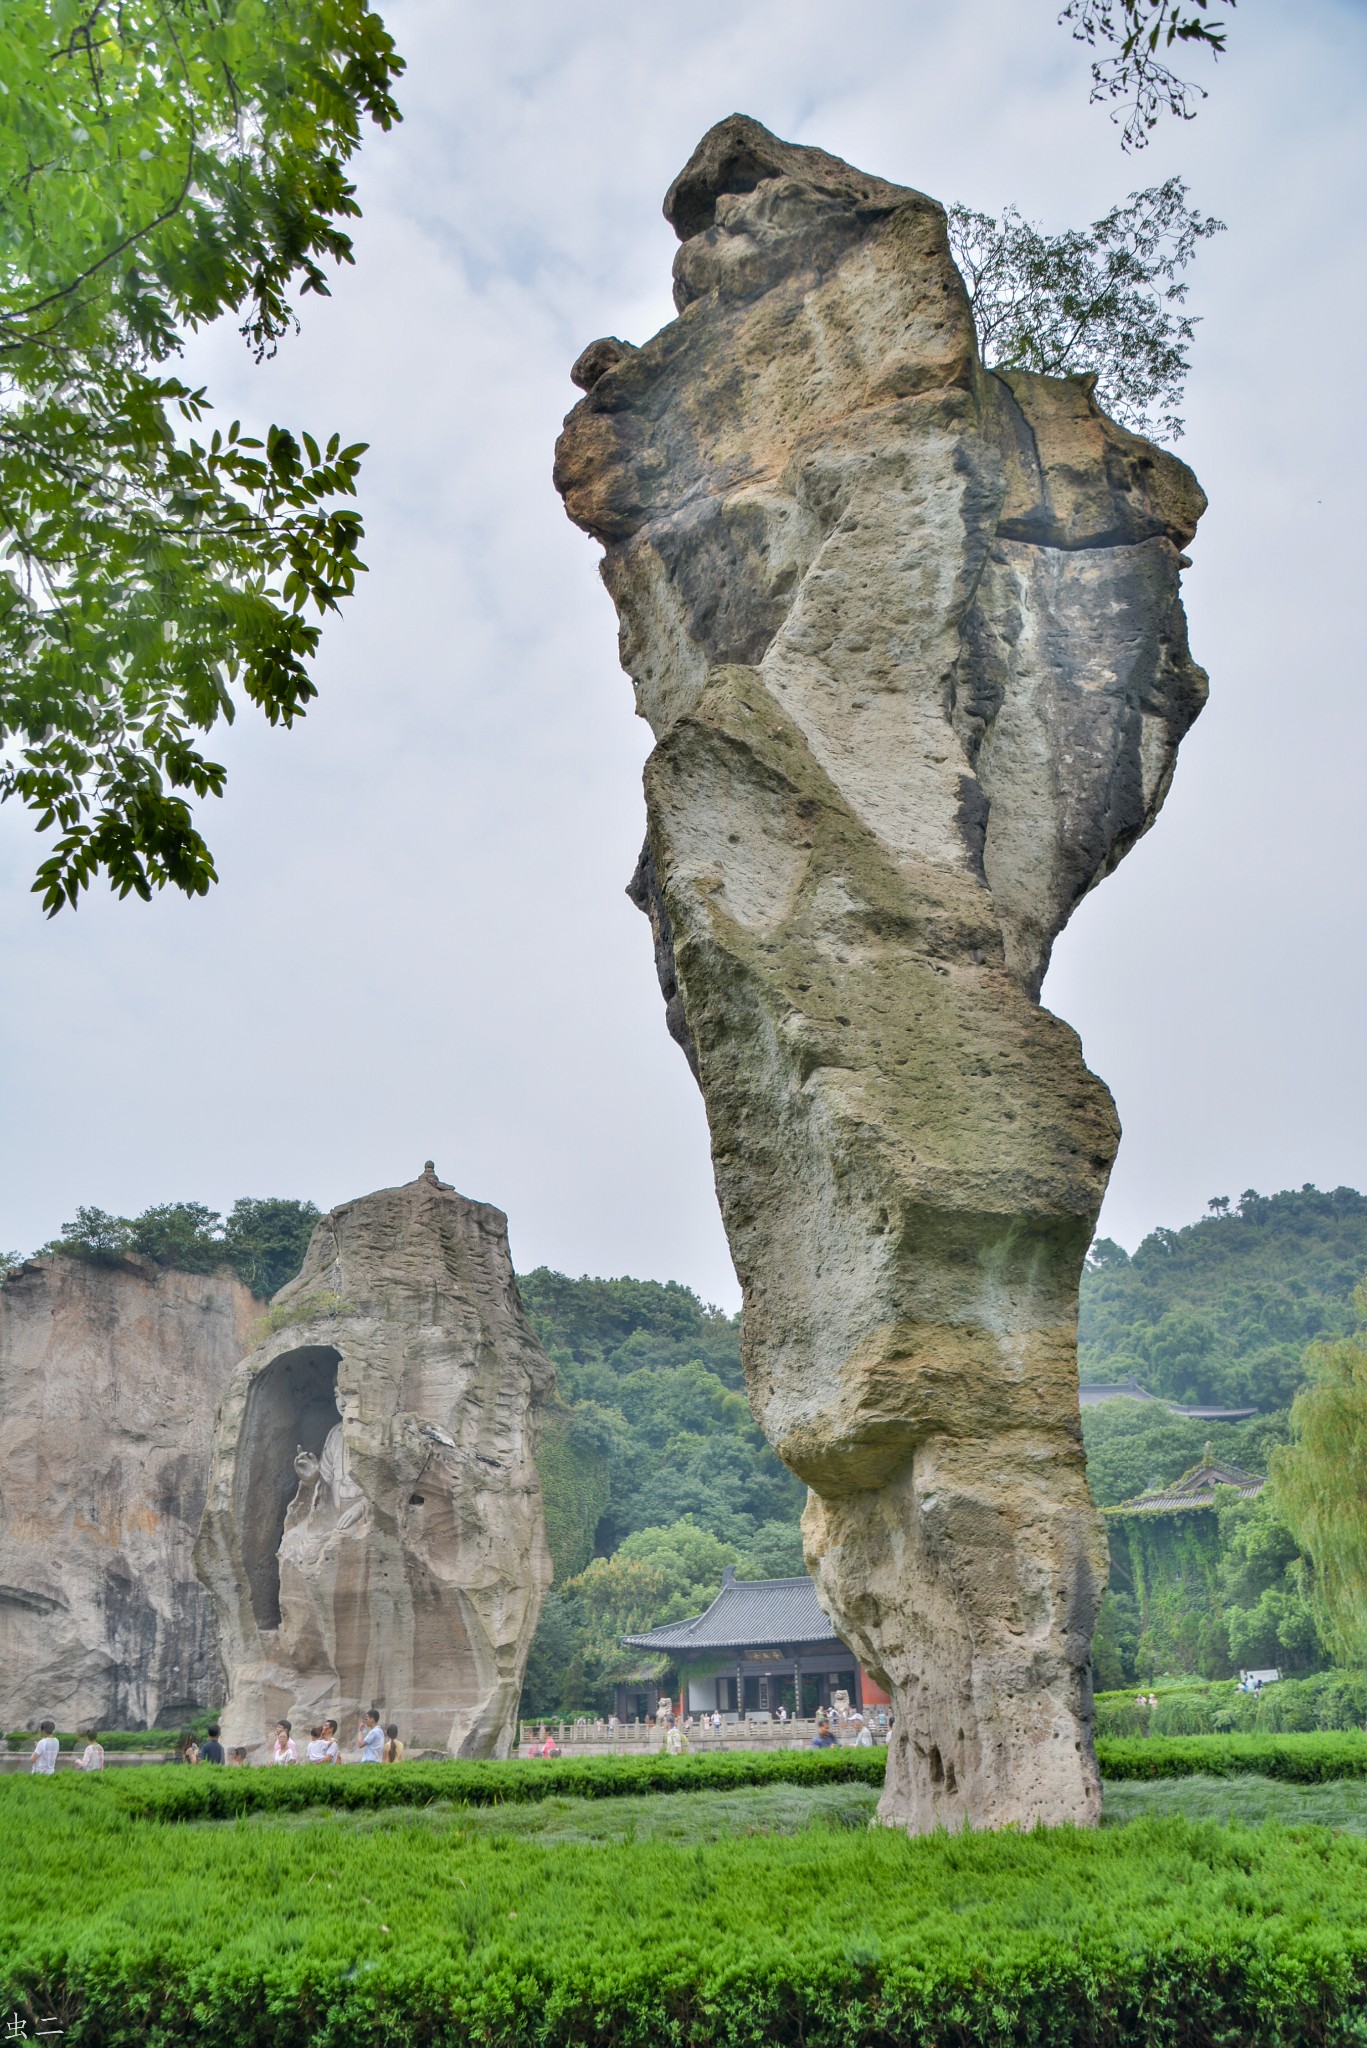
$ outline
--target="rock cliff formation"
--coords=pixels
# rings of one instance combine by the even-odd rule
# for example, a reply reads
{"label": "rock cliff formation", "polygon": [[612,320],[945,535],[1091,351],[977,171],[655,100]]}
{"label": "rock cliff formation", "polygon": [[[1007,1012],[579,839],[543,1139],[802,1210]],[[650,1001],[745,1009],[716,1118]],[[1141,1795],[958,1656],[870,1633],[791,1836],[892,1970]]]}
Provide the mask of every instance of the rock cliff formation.
{"label": "rock cliff formation", "polygon": [[603,574],[621,616],[621,657],[657,739],[645,773],[649,839],[631,893],[651,915],[663,993],[706,1100],[719,1198],[744,1296],[743,1349],[752,1407],[776,1450],[810,1486],[804,1541],[823,1604],[896,1703],[883,1818],[913,1828],[1096,1819],[1100,1795],[1091,1739],[1089,1642],[1106,1559],[1079,1442],[1075,1349],[1077,1282],[1119,1136],[1112,1103],[1068,1027],[1037,1004],[1051,944],[1073,907],[1152,823],[1206,684],[1187,652],[1178,573],[1205,499],[1185,465],[1105,418],[1087,380],[985,372],[939,204],[734,117],[711,131],[668,193],[678,318],[640,349],[610,338],[585,350],[572,374],[587,395],[566,420],[556,472],[570,517],[606,546]]}
{"label": "rock cliff formation", "polygon": [[0,1289],[0,1728],[26,1727],[51,1716],[61,1728],[174,1726],[191,1710],[217,1704],[221,1679],[212,1606],[194,1573],[191,1552],[202,1511],[214,1409],[264,1307],[228,1269],[205,1276],[166,1270],[137,1257],[107,1267],[60,1256],[25,1264]]}
{"label": "rock cliff formation", "polygon": [[437,1179],[430,1162],[419,1180],[336,1208],[317,1225],[301,1274],[274,1299],[268,1337],[233,1371],[216,1422],[206,1509],[194,1559],[218,1609],[229,1688],[223,1738],[258,1752],[272,1723],[283,1716],[302,1727],[332,1715],[349,1742],[358,1712],[374,1704],[399,1725],[408,1748],[483,1757],[509,1754],[525,1660],[551,1573],[534,1452],[554,1370],[526,1324],[513,1277],[503,1214],[463,1198]]}

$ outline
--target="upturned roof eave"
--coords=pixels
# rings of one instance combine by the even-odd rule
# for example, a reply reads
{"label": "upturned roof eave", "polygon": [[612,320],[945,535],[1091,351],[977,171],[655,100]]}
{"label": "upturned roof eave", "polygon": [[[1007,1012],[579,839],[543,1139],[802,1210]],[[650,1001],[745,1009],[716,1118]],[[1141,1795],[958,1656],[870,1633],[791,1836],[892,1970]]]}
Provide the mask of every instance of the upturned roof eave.
{"label": "upturned roof eave", "polygon": [[[1218,1503],[1213,1492],[1202,1496],[1156,1496],[1151,1501],[1134,1500],[1102,1509],[1103,1515],[1109,1518],[1120,1518],[1125,1516],[1206,1511],[1216,1508]],[[1230,1485],[1227,1489],[1243,1499],[1257,1498],[1266,1483],[1260,1481],[1257,1485],[1238,1487]]]}
{"label": "upturned roof eave", "polygon": [[756,1648],[777,1648],[787,1645],[840,1644],[841,1640],[834,1631],[813,1635],[792,1632],[766,1637],[751,1635],[734,1638],[704,1637],[677,1633],[676,1629],[687,1625],[666,1625],[660,1630],[637,1636],[622,1636],[617,1639],[622,1646],[637,1648],[693,1650],[704,1651]]}

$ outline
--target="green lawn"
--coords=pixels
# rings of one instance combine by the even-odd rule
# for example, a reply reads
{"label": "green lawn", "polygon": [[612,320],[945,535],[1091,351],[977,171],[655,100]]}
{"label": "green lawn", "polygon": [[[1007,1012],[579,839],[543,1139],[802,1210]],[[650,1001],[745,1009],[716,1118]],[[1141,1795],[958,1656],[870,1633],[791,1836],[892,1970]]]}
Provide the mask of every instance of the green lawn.
{"label": "green lawn", "polygon": [[394,1833],[413,1828],[472,1839],[502,1837],[547,1844],[660,1842],[705,1843],[755,1836],[792,1836],[810,1828],[836,1830],[865,1829],[876,1814],[878,1789],[853,1783],[827,1786],[766,1786],[726,1792],[701,1791],[685,1797],[640,1796],[609,1799],[558,1796],[533,1803],[477,1808],[437,1800],[418,1809],[391,1808],[343,1812],[320,1807],[293,1814],[254,1814],[241,1821],[196,1822],[192,1825],[213,1830],[238,1826],[256,1831],[293,1831],[332,1821],[353,1833]]}
{"label": "green lawn", "polygon": [[1103,1826],[1118,1826],[1139,1818],[1179,1815],[1195,1820],[1238,1823],[1254,1827],[1270,1821],[1291,1825],[1314,1824],[1353,1834],[1367,1834],[1367,1782],[1357,1778],[1304,1785],[1255,1776],[1224,1777],[1195,1776],[1157,1781],[1107,1783],[1104,1788]]}
{"label": "green lawn", "polygon": [[[810,1828],[838,1831],[866,1828],[875,1817],[879,1792],[870,1786],[840,1784],[828,1786],[769,1786],[668,1798],[655,1795],[604,1800],[560,1796],[529,1804],[474,1808],[437,1800],[421,1807],[338,1812],[321,1807],[290,1814],[258,1813],[238,1822],[198,1822],[190,1825],[212,1829],[236,1826],[266,1831],[312,1829],[325,1819],[353,1833],[397,1833],[408,1829],[473,1838],[508,1837],[545,1844],[661,1842],[710,1843],[761,1835],[792,1836]],[[1353,1779],[1301,1786],[1253,1776],[1230,1778],[1193,1776],[1168,1780],[1107,1783],[1104,1796],[1103,1827],[1118,1827],[1140,1818],[1180,1816],[1194,1820],[1257,1826],[1269,1820],[1289,1825],[1314,1824],[1354,1834],[1367,1833],[1367,1781]]]}
{"label": "green lawn", "polygon": [[422,1804],[250,1812],[232,1820],[130,1812],[112,1784],[0,1780],[0,2012],[61,2022],[64,2048],[888,2048],[1143,2048],[1256,2042],[1260,2048],[1363,2048],[1367,2025],[1367,1781],[1310,1785],[1191,1776],[1108,1786],[1105,1827],[915,1839],[870,1826],[877,1788],[833,1779],[607,1797],[561,1793],[499,1805],[461,1803],[414,1777]]}

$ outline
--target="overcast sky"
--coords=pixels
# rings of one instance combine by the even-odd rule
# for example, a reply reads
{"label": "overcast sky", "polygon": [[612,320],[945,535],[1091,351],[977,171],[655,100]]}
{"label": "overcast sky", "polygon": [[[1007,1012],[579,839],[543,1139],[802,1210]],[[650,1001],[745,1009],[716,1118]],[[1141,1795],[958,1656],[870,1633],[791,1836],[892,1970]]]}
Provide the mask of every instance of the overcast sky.
{"label": "overcast sky", "polygon": [[1364,858],[1362,596],[1365,13],[1347,0],[1244,0],[1238,12],[1200,117],[1127,160],[1104,110],[1087,105],[1087,58],[1054,23],[1058,0],[723,0],[591,10],[537,1],[398,0],[387,16],[409,60],[402,129],[366,143],[356,266],[260,371],[230,331],[197,342],[191,360],[224,411],[371,441],[362,487],[371,575],[323,643],[319,704],[290,736],[245,715],[222,747],[230,789],[208,820],[223,879],[205,902],[118,903],[102,893],[48,924],[27,891],[41,848],[16,806],[0,814],[0,940],[6,965],[0,1247],[31,1250],[85,1202],[128,1214],[154,1201],[290,1193],[329,1204],[415,1175],[428,1155],[462,1191],[507,1209],[517,1265],[680,1278],[728,1307],[739,1298],[714,1203],[702,1103],[663,1023],[646,923],[622,895],[642,838],[646,728],[634,718],[593,544],[567,524],[549,478],[571,360],[600,333],[642,341],[671,316],[664,189],[709,124],[735,109],[881,175],[991,211],[1009,199],[1053,229],[1089,221],[1134,188],[1177,172],[1230,230],[1199,252],[1192,305],[1201,313],[1182,449],[1212,499],[1185,583],[1193,647],[1213,686],[1155,830],[1083,907],[1057,949],[1044,999],[1072,1022],[1117,1101],[1126,1131],[1101,1228],[1127,1243],[1247,1187],[1367,1185],[1367,1124],[1362,1083]]}

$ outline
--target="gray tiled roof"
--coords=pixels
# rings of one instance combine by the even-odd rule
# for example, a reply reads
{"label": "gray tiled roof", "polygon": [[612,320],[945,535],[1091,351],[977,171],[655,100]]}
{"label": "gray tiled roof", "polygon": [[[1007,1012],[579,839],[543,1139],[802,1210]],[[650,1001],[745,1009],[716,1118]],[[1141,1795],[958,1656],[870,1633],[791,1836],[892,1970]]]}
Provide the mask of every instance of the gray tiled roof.
{"label": "gray tiled roof", "polygon": [[704,1613],[690,1620],[662,1625],[644,1634],[619,1638],[624,1645],[661,1650],[744,1647],[839,1641],[830,1621],[819,1605],[809,1576],[736,1583],[728,1572],[719,1595]]}
{"label": "gray tiled roof", "polygon": [[1213,1508],[1215,1504],[1215,1491],[1218,1486],[1233,1487],[1241,1498],[1254,1498],[1264,1489],[1265,1479],[1228,1463],[1211,1460],[1189,1469],[1180,1479],[1158,1492],[1138,1496],[1104,1511],[1109,1516],[1168,1513]]}
{"label": "gray tiled roof", "polygon": [[1149,1393],[1130,1375],[1124,1381],[1107,1383],[1082,1382],[1079,1389],[1080,1406],[1085,1409],[1118,1399],[1128,1399],[1164,1407],[1171,1413],[1192,1420],[1236,1421],[1250,1418],[1259,1412],[1255,1407],[1227,1408],[1185,1405]]}

